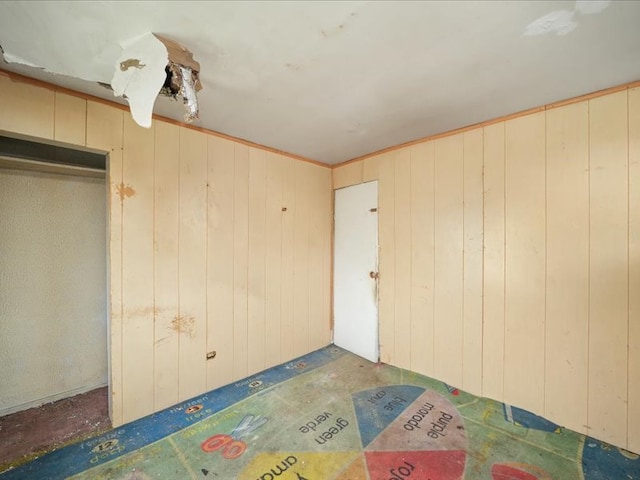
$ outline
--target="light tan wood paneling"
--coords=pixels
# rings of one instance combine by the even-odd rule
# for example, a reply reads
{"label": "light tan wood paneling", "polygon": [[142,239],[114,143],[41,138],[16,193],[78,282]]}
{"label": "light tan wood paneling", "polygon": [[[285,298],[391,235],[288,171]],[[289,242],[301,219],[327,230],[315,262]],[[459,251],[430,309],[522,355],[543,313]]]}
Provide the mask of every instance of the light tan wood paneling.
{"label": "light tan wood paneling", "polygon": [[327,264],[328,257],[325,252],[331,247],[327,240],[327,232],[331,225],[330,219],[327,215],[327,206],[331,206],[331,177],[325,169],[312,164],[307,164],[310,178],[310,187],[309,192],[311,208],[309,218],[309,320],[309,341],[308,350],[313,351],[330,343],[330,336],[329,332],[330,320],[325,306],[329,300],[325,287],[330,281],[329,270],[331,266]]}
{"label": "light tan wood paneling", "polygon": [[207,351],[215,351],[217,356],[207,362],[207,388],[212,389],[234,381],[234,325],[234,164],[234,142],[211,135],[208,139],[208,170],[209,192],[208,198],[207,269]]}
{"label": "light tan wood paneling", "polygon": [[434,141],[435,175],[435,215],[434,302],[435,339],[434,346],[434,373],[437,379],[443,379],[455,386],[462,387],[463,337],[463,137],[461,134]]}
{"label": "light tan wood paneling", "polygon": [[617,445],[625,445],[627,440],[627,403],[628,279],[628,174],[627,92],[624,91],[589,101],[590,117],[589,127],[590,143],[590,282],[588,421],[591,435]]}
{"label": "light tan wood paneling", "polygon": [[[583,394],[574,374],[568,387],[560,378],[568,373],[557,363],[579,352],[580,346],[557,337],[553,330],[566,325],[556,321],[562,308],[575,320],[581,315],[570,303],[578,294],[563,296],[551,283],[586,268],[578,258],[584,237],[560,246],[561,227],[577,238],[585,205],[576,199],[583,173],[574,164],[585,157],[570,144],[580,122],[566,120],[556,129],[552,124],[561,117],[573,117],[568,105],[509,122],[506,193],[504,123],[482,127],[484,162],[483,393],[534,410],[527,402],[514,400],[512,378],[516,371],[526,382],[522,391],[539,403],[542,394],[550,416],[561,398],[553,392],[561,387],[568,398],[588,399],[589,434],[636,451],[640,449],[638,384],[639,326],[637,302],[639,231],[638,89],[621,91],[590,99],[589,284],[589,386]],[[110,351],[112,419],[115,426],[171,401],[162,394],[164,345],[155,343],[161,335],[159,296],[174,290],[159,277],[180,283],[181,301],[186,272],[193,271],[193,305],[206,307],[208,345],[196,346],[191,373],[201,378],[206,367],[210,387],[242,378],[248,371],[248,352],[249,184],[248,146],[229,140],[221,141],[231,165],[209,161],[192,184],[180,176],[180,191],[209,198],[188,212],[206,220],[187,225],[189,218],[180,218],[181,235],[201,252],[198,266],[193,259],[177,264],[182,273],[170,280],[173,258],[154,252],[153,235],[167,251],[172,232],[159,229],[191,200],[160,198],[164,180],[170,189],[169,166],[171,153],[153,155],[153,150],[176,148],[170,134],[138,130],[124,110],[86,100],[86,145],[109,152],[110,222]],[[265,321],[279,309],[272,297],[280,300],[279,362],[289,360],[297,353],[294,333],[307,330],[307,350],[313,345],[308,336],[325,331],[312,316],[318,279],[311,277],[320,264],[316,254],[321,249],[324,261],[322,270],[330,273],[326,247],[320,242],[308,242],[305,257],[299,238],[321,232],[330,247],[331,185],[323,202],[320,176],[329,179],[332,173],[318,166],[308,170],[307,190],[296,185],[296,161],[283,155],[281,162],[280,259],[277,267],[277,223],[272,231],[266,218],[265,269],[280,271],[280,291],[265,289]],[[82,102],[50,89],[12,82],[2,75],[0,129],[82,145]],[[407,175],[390,162],[391,152],[352,163],[349,183],[380,179],[380,232],[381,254],[380,313],[383,360],[394,362],[396,311],[395,297],[396,237],[406,230],[396,217],[396,204],[396,175]],[[418,265],[444,266],[446,258],[429,252],[433,245],[416,246],[416,240],[430,236],[428,219],[420,223],[429,192],[416,191],[424,164],[410,160],[411,257],[410,298],[411,364],[423,362],[414,335],[430,332],[430,317],[417,317],[415,309],[430,309],[419,293],[425,279],[415,272]],[[435,227],[451,221],[455,229],[464,228],[460,261],[467,279],[470,232],[468,209],[474,206],[466,202],[464,207],[454,209],[450,219],[435,203]],[[546,149],[548,165],[567,177],[565,182],[554,176],[541,183],[537,151]],[[540,325],[535,322],[542,297],[547,303],[548,322],[540,350]],[[467,168],[466,144],[461,194],[470,199],[467,187],[480,181]],[[306,301],[294,304],[297,276],[306,270]],[[539,204],[549,213],[546,232],[550,243],[540,243]],[[298,199],[314,224],[299,230]],[[504,349],[504,291],[506,287],[508,328],[506,360]],[[536,384],[540,361],[546,360],[545,388]],[[439,165],[438,173],[455,179],[456,162],[451,166]],[[189,145],[202,153],[188,158],[189,163],[207,158],[206,147]],[[549,130],[541,135],[538,115],[549,115]],[[206,347],[220,351],[217,359],[207,362],[203,356]],[[267,165],[266,207],[279,199],[270,200],[270,169]],[[74,113],[69,125],[62,124],[67,101]],[[265,351],[267,367],[276,348],[267,340]],[[547,255],[547,269],[540,282],[540,254]],[[532,361],[523,367],[512,366],[535,350]],[[440,362],[462,358],[455,347]],[[209,175],[210,193],[196,190]],[[326,215],[327,229],[316,227],[316,218]],[[507,368],[508,393],[503,395],[503,369]],[[449,285],[436,275],[435,291]],[[183,227],[197,229],[200,233],[184,237]],[[412,155],[424,147],[433,143],[412,145]],[[585,282],[578,272],[571,288]],[[328,285],[323,280],[324,298],[330,298]],[[466,281],[461,303],[467,309]],[[228,318],[214,319],[213,308]],[[547,201],[540,202],[542,188],[548,192]],[[576,321],[570,331],[579,332],[581,325]],[[430,178],[440,190],[439,176]],[[455,373],[444,380],[456,384]],[[514,316],[514,308],[527,314]]]}
{"label": "light tan wood paneling", "polygon": [[296,200],[296,178],[295,161],[289,158],[283,157],[282,174],[283,179],[282,188],[282,205],[284,209],[282,217],[281,276],[281,354],[280,361],[283,362],[291,359],[295,356],[294,351],[294,286],[295,282],[294,273],[295,258],[294,251],[295,240]]}
{"label": "light tan wood paneling", "polygon": [[363,182],[367,182],[379,179],[379,163],[381,156],[375,156],[367,158],[363,162]]}
{"label": "light tan wood paneling", "polygon": [[640,293],[640,239],[640,87],[629,89],[628,96],[629,120],[629,236],[629,283],[628,287],[629,303],[629,357],[628,362],[629,368],[628,375],[628,442],[627,449],[640,454]]}
{"label": "light tan wood paneling", "polygon": [[267,364],[272,365],[278,364],[280,360],[282,333],[281,325],[282,283],[282,236],[283,218],[288,212],[283,210],[283,158],[279,155],[267,151],[266,158],[266,254],[265,260],[266,278],[265,301],[266,349],[265,354]]}
{"label": "light tan wood paneling", "polygon": [[358,184],[363,182],[363,170],[364,166],[363,162],[359,161],[358,162],[350,163],[332,170],[333,176],[333,188],[336,189]]}
{"label": "light tan wood paneling", "polygon": [[502,400],[504,392],[504,327],[505,256],[505,123],[497,123],[483,128],[484,178],[484,240],[483,278],[483,368],[482,389],[483,395],[495,399]]}
{"label": "light tan wood paneling", "polygon": [[123,398],[123,421],[127,422],[145,415],[153,408],[154,396],[154,314],[153,277],[154,191],[154,164],[155,128],[146,129],[138,126],[129,116],[125,116],[124,122],[123,167],[123,182],[117,188],[123,206],[122,230],[122,292],[123,314],[122,326]]}
{"label": "light tan wood paneling", "polygon": [[379,204],[378,208],[379,214],[378,220],[379,238],[379,290],[378,303],[379,325],[380,358],[382,362],[395,364],[395,336],[396,332],[395,323],[395,257],[397,250],[395,244],[395,169],[393,156],[385,154],[379,160]]}
{"label": "light tan wood paneling", "polygon": [[588,103],[584,102],[548,111],[546,115],[546,178],[547,200],[546,206],[547,256],[546,297],[545,374],[545,416],[574,430],[586,433],[587,415],[587,399],[585,393],[587,388],[589,295],[589,149]]}
{"label": "light tan wood paneling", "polygon": [[544,111],[508,121],[505,126],[505,144],[506,160],[505,183],[506,212],[505,227],[506,236],[505,291],[505,329],[504,396],[505,402],[527,409],[537,414],[542,414],[544,409],[544,354],[545,298],[545,120]]}
{"label": "light tan wood paneling", "polygon": [[479,129],[463,133],[464,169],[463,180],[464,185],[463,264],[464,299],[463,308],[463,344],[462,348],[463,362],[463,371],[462,388],[466,391],[478,395],[482,395],[482,369],[483,343],[482,339],[483,321],[483,132]]}
{"label": "light tan wood paneling", "polygon": [[87,100],[59,92],[55,92],[54,100],[55,104],[54,109],[54,139],[60,141],[76,145],[84,146],[86,142],[87,108]]}
{"label": "light tan wood paneling", "polygon": [[265,354],[266,345],[265,340],[266,333],[265,316],[266,264],[266,174],[267,170],[265,152],[254,148],[249,148],[249,193],[248,218],[249,222],[248,251],[248,366],[249,375],[264,369],[266,365]]}
{"label": "light tan wood paneling", "polygon": [[206,385],[207,298],[206,290],[207,266],[207,159],[207,138],[203,133],[180,127],[179,216],[179,309],[173,328],[179,336],[179,396],[182,401],[205,391]]}
{"label": "light tan wood paneling", "polygon": [[411,161],[411,279],[411,335],[410,350],[412,370],[427,375],[433,376],[434,360],[434,308],[433,303],[434,279],[434,142],[428,142],[410,147]]}
{"label": "light tan wood paneling", "polygon": [[322,221],[325,227],[322,234],[324,239],[323,246],[323,281],[322,285],[323,289],[323,316],[323,337],[325,345],[330,344],[333,338],[332,305],[333,294],[332,290],[333,284],[333,200],[332,179],[331,172],[326,172],[320,171],[316,174],[321,175],[324,186],[322,198],[323,214]]}
{"label": "light tan wood paneling", "polygon": [[[409,351],[411,368],[483,395],[527,409],[620,446],[638,444],[640,388],[633,371],[640,362],[640,309],[632,297],[640,281],[633,259],[640,254],[638,190],[637,127],[629,110],[631,143],[627,143],[625,113],[612,107],[615,95],[625,96],[627,90],[522,116],[362,159],[362,180],[380,179],[380,273],[379,308],[382,361],[406,367],[406,353],[398,351],[408,333],[412,340]],[[597,124],[587,131],[587,102],[600,102]],[[435,172],[430,174],[420,159],[435,147]],[[433,272],[433,300],[424,294],[430,268]],[[411,166],[401,165],[407,148],[412,152]],[[623,162],[628,147],[630,160],[628,176]],[[612,331],[603,319],[614,313]],[[431,175],[435,200],[428,201]],[[410,243],[405,238],[407,221],[411,226]],[[352,172],[360,172],[358,162],[351,163]],[[411,250],[410,267],[406,261],[407,249]],[[406,281],[407,268],[411,271],[409,288]],[[629,359],[626,359],[627,328]],[[435,245],[426,239],[433,234]],[[435,209],[430,220],[428,208]],[[349,181],[359,181],[359,173]]]}
{"label": "light tan wood paneling", "polygon": [[412,337],[411,310],[412,251],[411,236],[412,211],[411,198],[411,150],[407,148],[393,152],[395,192],[394,206],[395,230],[395,278],[394,307],[395,329],[394,364],[402,368],[410,369],[411,365],[411,341]]}
{"label": "light tan wood paneling", "polygon": [[294,321],[293,328],[293,353],[296,357],[306,352],[309,342],[309,310],[310,284],[309,255],[310,251],[309,244],[310,237],[309,232],[309,217],[312,207],[309,193],[311,185],[310,171],[308,166],[300,162],[295,162],[295,197],[294,220],[294,252],[293,317]]}
{"label": "light tan wood paneling", "polygon": [[234,149],[235,167],[234,172],[234,317],[233,321],[234,329],[234,351],[233,372],[234,378],[242,378],[248,375],[248,303],[247,299],[248,291],[248,193],[249,167],[249,152],[247,146],[235,144]]}
{"label": "light tan wood paneling", "polygon": [[117,187],[122,183],[123,127],[124,116],[122,111],[94,102],[87,102],[86,146],[108,152],[107,200],[109,217],[108,230],[109,240],[108,263],[110,299],[109,308],[109,366],[110,414],[113,425],[117,426],[123,423],[122,380],[123,371],[122,356],[122,320],[123,316],[122,293],[122,204]]}
{"label": "light tan wood paneling", "polygon": [[5,76],[0,75],[0,120],[0,130],[4,130],[45,139],[54,139],[54,92],[49,89],[34,86],[12,80]]}
{"label": "light tan wood paneling", "polygon": [[154,409],[167,408],[179,401],[178,389],[179,381],[179,336],[174,329],[175,319],[179,312],[178,301],[179,260],[178,255],[179,233],[179,184],[180,172],[178,160],[179,156],[180,134],[178,126],[156,121],[155,126],[155,154],[153,174],[154,194],[154,314]]}
{"label": "light tan wood paneling", "polygon": [[324,324],[324,344],[327,345],[333,341],[333,315],[332,311],[333,305],[333,191],[331,188],[331,172],[319,172],[323,180],[324,188],[324,192],[321,200],[324,207],[323,219],[325,227],[323,236],[324,240],[322,248],[323,263],[322,268],[322,276],[323,280],[322,284],[323,298],[322,306],[323,312],[322,316]]}

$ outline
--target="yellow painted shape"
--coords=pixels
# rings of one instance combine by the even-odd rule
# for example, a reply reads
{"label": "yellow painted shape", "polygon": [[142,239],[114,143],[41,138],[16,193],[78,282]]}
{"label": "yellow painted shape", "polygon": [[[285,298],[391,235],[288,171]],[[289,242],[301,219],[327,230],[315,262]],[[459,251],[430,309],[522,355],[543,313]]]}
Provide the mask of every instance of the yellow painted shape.
{"label": "yellow painted shape", "polygon": [[360,453],[353,451],[341,452],[271,452],[258,454],[238,477],[239,480],[271,480],[278,478],[285,480],[297,480],[302,477],[309,480],[326,479],[331,479],[346,467]]}

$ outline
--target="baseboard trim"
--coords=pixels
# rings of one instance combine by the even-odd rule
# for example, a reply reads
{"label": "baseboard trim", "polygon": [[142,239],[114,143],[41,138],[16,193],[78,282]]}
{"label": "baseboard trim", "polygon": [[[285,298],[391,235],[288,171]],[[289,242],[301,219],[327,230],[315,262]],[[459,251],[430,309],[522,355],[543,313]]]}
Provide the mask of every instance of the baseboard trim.
{"label": "baseboard trim", "polygon": [[107,386],[107,382],[100,382],[92,385],[83,386],[38,399],[17,405],[3,408],[0,408],[0,416],[3,416],[18,412],[32,408],[38,407],[42,405],[66,398],[85,393],[94,389]]}

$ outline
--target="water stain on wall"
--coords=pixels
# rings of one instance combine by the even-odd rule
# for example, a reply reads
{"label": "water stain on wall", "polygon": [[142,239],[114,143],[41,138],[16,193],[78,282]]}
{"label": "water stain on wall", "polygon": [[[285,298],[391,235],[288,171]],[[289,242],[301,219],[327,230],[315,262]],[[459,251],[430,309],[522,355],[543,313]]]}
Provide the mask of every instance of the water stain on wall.
{"label": "water stain on wall", "polygon": [[124,183],[125,182],[121,182],[120,184],[115,185],[115,190],[121,201],[124,201],[125,198],[133,197],[136,193],[132,186]]}
{"label": "water stain on wall", "polygon": [[193,338],[195,333],[195,317],[188,315],[176,315],[172,320],[171,325],[171,329],[175,331],[176,333],[189,335],[189,337]]}

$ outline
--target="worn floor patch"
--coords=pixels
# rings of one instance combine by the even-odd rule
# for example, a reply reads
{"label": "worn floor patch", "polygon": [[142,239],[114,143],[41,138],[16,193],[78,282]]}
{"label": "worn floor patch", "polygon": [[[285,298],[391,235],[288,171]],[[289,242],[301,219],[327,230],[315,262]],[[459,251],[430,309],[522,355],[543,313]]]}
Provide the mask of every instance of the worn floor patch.
{"label": "worn floor patch", "polygon": [[129,424],[94,439],[56,451],[0,476],[4,479],[132,479],[349,480],[442,480],[469,479],[514,480],[606,480],[613,479],[640,480],[640,460],[638,456],[563,428],[523,410],[462,392],[445,384],[411,372],[370,362],[332,346]]}

